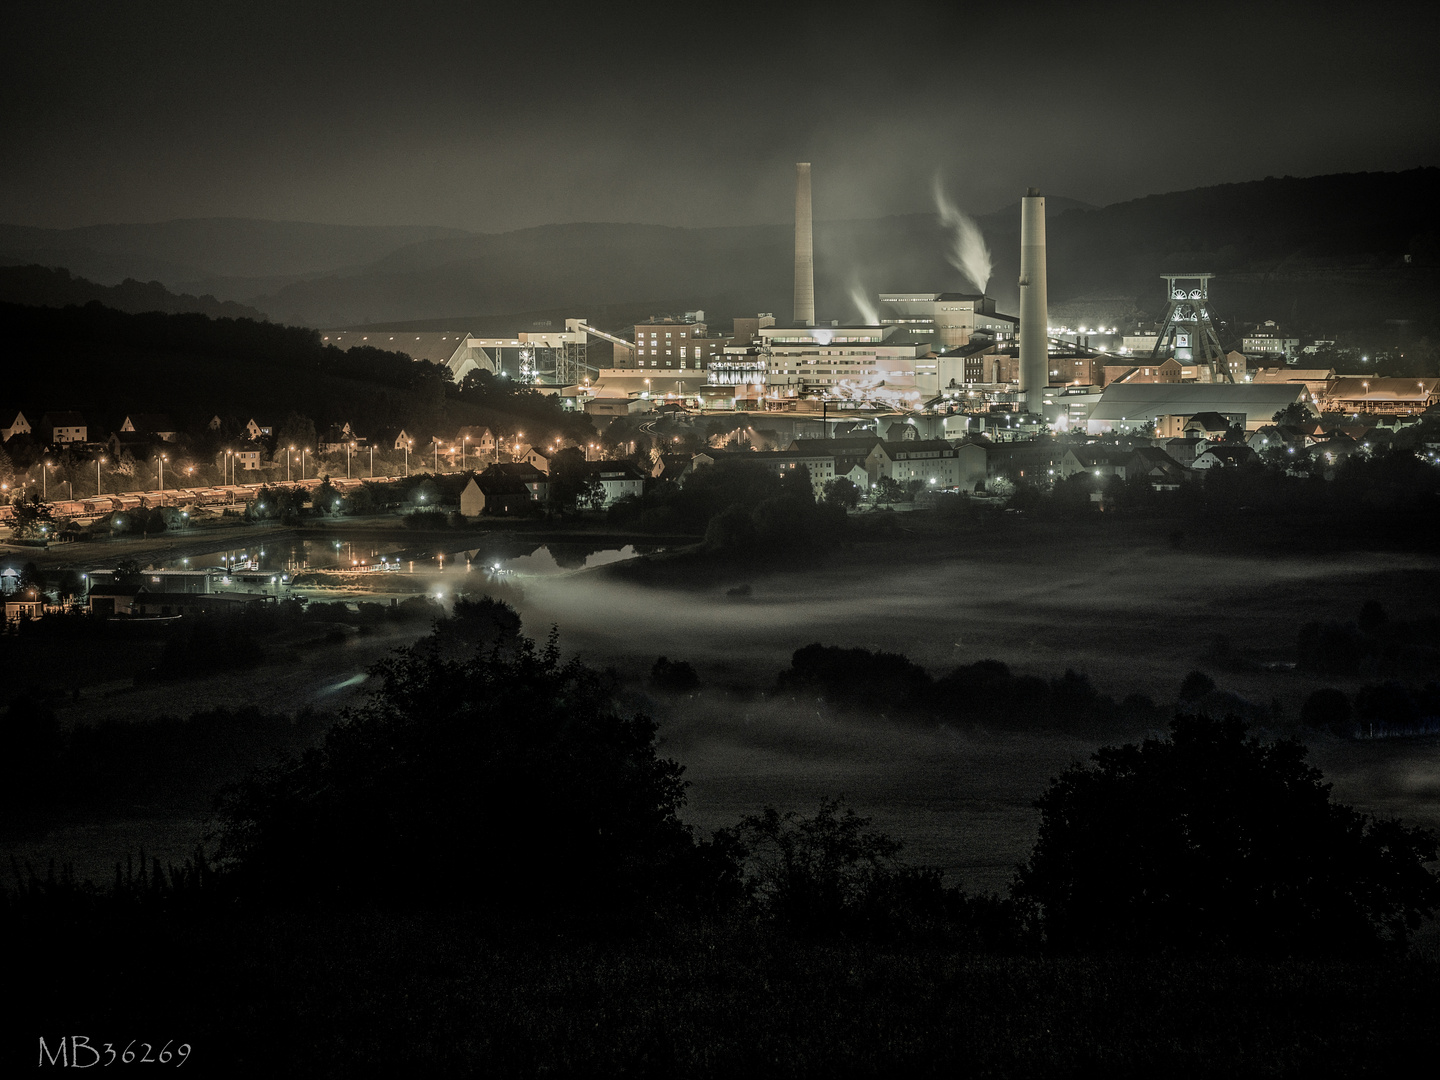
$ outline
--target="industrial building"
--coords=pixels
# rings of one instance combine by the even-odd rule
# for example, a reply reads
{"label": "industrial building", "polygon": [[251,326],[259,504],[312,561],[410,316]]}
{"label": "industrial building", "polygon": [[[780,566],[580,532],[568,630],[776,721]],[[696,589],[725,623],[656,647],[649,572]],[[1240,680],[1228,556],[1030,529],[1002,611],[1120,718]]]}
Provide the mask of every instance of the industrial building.
{"label": "industrial building", "polygon": [[1316,405],[1305,385],[1297,383],[1252,384],[1122,383],[1105,387],[1086,423],[1087,433],[1096,434],[1130,431],[1168,416],[1193,416],[1203,413],[1217,413],[1253,431],[1272,423],[1274,414],[1293,404],[1303,404],[1314,413]]}
{"label": "industrial building", "polygon": [[954,293],[881,292],[877,297],[884,322],[914,331],[934,342],[937,350],[949,350],[969,345],[977,333],[1001,345],[1013,343],[1018,333],[1018,318],[998,313],[993,298],[982,294]]}
{"label": "industrial building", "polygon": [[1416,415],[1440,402],[1440,378],[1380,378],[1342,377],[1327,383],[1320,404],[1321,411],[1363,415]]}

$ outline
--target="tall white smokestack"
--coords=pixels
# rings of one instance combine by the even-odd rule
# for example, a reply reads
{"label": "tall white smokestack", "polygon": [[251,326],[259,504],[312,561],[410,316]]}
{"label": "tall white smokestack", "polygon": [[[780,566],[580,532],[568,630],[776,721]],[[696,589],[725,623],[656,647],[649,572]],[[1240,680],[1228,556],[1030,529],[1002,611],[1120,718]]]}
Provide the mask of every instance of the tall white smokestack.
{"label": "tall white smokestack", "polygon": [[796,163],[795,249],[794,270],[794,316],[796,324],[810,326],[815,325],[813,235],[812,228],[811,163]]}
{"label": "tall white smokestack", "polygon": [[1030,188],[1022,199],[1020,298],[1020,388],[1029,412],[1043,415],[1044,392],[1049,382],[1047,288],[1046,275],[1045,202],[1037,188]]}

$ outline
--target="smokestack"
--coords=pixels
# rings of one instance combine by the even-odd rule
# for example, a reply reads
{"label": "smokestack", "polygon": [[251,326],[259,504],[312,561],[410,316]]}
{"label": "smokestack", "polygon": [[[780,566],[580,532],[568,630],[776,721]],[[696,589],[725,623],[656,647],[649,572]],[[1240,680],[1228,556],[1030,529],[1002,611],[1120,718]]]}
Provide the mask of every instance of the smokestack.
{"label": "smokestack", "polygon": [[1048,328],[1044,199],[1037,188],[1030,188],[1022,199],[1020,299],[1020,388],[1029,412],[1043,415],[1044,392],[1049,383]]}
{"label": "smokestack", "polygon": [[810,326],[815,325],[813,235],[812,230],[811,163],[796,163],[795,249],[794,272],[794,316],[796,324]]}

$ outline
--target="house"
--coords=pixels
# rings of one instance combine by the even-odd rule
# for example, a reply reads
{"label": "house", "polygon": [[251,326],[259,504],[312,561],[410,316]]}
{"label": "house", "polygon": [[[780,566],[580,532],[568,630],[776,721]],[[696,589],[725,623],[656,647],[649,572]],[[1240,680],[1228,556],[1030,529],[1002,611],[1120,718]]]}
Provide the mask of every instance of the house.
{"label": "house", "polygon": [[532,446],[527,448],[518,457],[518,462],[529,464],[540,472],[549,475],[551,452]]}
{"label": "house", "polygon": [[332,425],[322,434],[317,437],[317,454],[330,454],[343,452],[347,447],[358,442],[349,422],[342,425]]}
{"label": "house", "polygon": [[232,452],[238,471],[258,471],[261,467],[261,451],[257,449],[251,450],[241,450]]}
{"label": "house", "polygon": [[249,439],[252,441],[263,437],[267,438],[272,436],[274,432],[273,426],[269,425],[264,425],[252,418],[245,424],[245,430]]}
{"label": "house", "polygon": [[163,452],[156,449],[164,442],[156,434],[115,431],[111,433],[105,444],[113,458],[118,462],[128,453],[132,461],[146,461],[154,457],[156,453]]}
{"label": "house", "polygon": [[496,452],[497,442],[496,437],[490,428],[484,426],[468,425],[459,428],[454,439],[455,444],[463,447],[467,456],[471,453],[482,455],[492,455]]}
{"label": "house", "polygon": [[88,439],[88,428],[81,414],[73,411],[45,413],[41,420],[37,435],[39,441],[48,445],[54,445],[70,443],[85,443]]}
{"label": "house", "polygon": [[651,474],[652,478],[663,481],[678,481],[689,472],[692,462],[693,456],[681,454],[660,454],[652,465]]}
{"label": "house", "polygon": [[120,434],[154,435],[164,442],[174,442],[178,434],[178,429],[169,418],[163,414],[137,414],[128,414],[119,428]]}
{"label": "house", "polygon": [[0,429],[0,441],[8,441],[16,435],[31,433],[31,426],[21,411],[17,411],[9,425]]}
{"label": "house", "polygon": [[475,477],[471,477],[461,493],[460,500],[460,511],[463,516],[470,517],[477,517],[486,510],[486,496]]}
{"label": "house", "polygon": [[953,444],[945,440],[928,440],[919,439],[897,442],[880,442],[875,444],[866,459],[866,473],[872,485],[884,477],[906,484],[917,481],[923,485],[934,489],[971,491],[986,479],[988,466],[986,448],[976,443]]}
{"label": "house", "polygon": [[1311,440],[1304,429],[1288,425],[1268,425],[1259,429],[1246,440],[1248,446],[1259,453],[1269,449],[1293,449],[1297,451],[1306,447]]}
{"label": "house", "polygon": [[1202,448],[1200,440],[1183,438],[1163,440],[1161,448],[1175,461],[1185,467],[1193,465],[1194,460]]}
{"label": "house", "polygon": [[1175,490],[1190,477],[1186,468],[1159,447],[1136,447],[1125,467],[1126,480],[1141,476],[1147,478],[1156,489]]}
{"label": "house", "polygon": [[604,501],[602,505],[609,505],[622,498],[629,496],[639,497],[643,495],[646,478],[646,474],[632,462],[626,460],[593,462],[587,464],[587,475],[599,482],[604,492]]}
{"label": "house", "polygon": [[[848,475],[857,465],[866,472],[866,463],[874,447],[882,441],[877,434],[851,436],[829,439],[795,439],[786,448],[791,451],[801,451],[811,454],[825,454],[833,458],[834,476]],[[862,487],[868,487],[868,480]]]}
{"label": "house", "polygon": [[486,468],[477,478],[481,489],[487,492],[487,505],[490,499],[489,493],[493,487],[498,494],[504,494],[505,487],[496,482],[503,481],[521,485],[528,493],[530,500],[543,502],[548,499],[549,483],[548,476],[530,464],[524,461],[512,463],[496,463]]}
{"label": "house", "polygon": [[378,436],[375,441],[376,446],[383,450],[392,451],[399,451],[408,447],[413,450],[414,446],[414,440],[405,429],[401,428],[384,429]]}
{"label": "house", "polygon": [[1199,439],[1214,443],[1222,441],[1227,437],[1231,426],[1244,426],[1244,415],[1234,416],[1211,411],[1196,414],[1186,419],[1179,437]]}
{"label": "house", "polygon": [[1080,473],[1085,473],[1100,477],[1116,476],[1123,480],[1127,477],[1127,467],[1134,455],[1134,450],[1112,445],[1090,444],[1067,449],[1062,458],[1059,469],[1060,476],[1066,479]]}
{"label": "house", "polygon": [[35,586],[30,586],[5,596],[3,602],[3,615],[6,622],[16,622],[26,619],[39,618],[43,613],[44,597]]}
{"label": "house", "polygon": [[1209,446],[1197,455],[1192,466],[1195,470],[1204,470],[1212,468],[1235,468],[1255,462],[1257,456],[1251,448],[1243,444],[1220,443]]}

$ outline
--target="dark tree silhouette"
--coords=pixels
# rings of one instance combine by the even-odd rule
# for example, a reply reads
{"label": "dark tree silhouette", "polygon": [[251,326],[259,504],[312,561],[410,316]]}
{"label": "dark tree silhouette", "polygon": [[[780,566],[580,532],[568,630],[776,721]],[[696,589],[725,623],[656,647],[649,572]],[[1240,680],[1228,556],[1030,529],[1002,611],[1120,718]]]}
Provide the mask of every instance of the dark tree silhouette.
{"label": "dark tree silhouette", "polygon": [[1254,953],[1354,953],[1400,944],[1440,902],[1440,885],[1423,864],[1437,857],[1435,834],[1364,816],[1332,800],[1319,771],[1304,764],[1305,747],[1288,739],[1263,745],[1238,720],[1180,717],[1171,724],[1171,737],[1096,751],[1093,766],[1071,765],[1035,804],[1042,812],[1040,835],[1029,863],[1019,868],[1014,891],[1053,946],[1064,949],[1220,949]]}
{"label": "dark tree silhouette", "polygon": [[676,815],[683,802],[682,767],[655,754],[655,723],[646,716],[615,711],[609,678],[575,661],[562,664],[554,637],[544,649],[522,637],[509,652],[491,649],[460,662],[422,645],[381,662],[373,670],[379,686],[365,706],[346,713],[319,748],[231,789],[223,805],[220,850],[243,892],[296,902],[409,906],[459,905],[536,912],[594,913],[694,896],[735,871],[712,844],[697,844]]}

